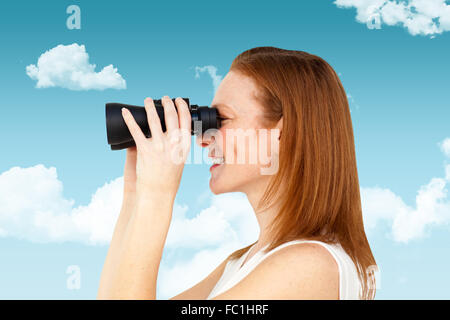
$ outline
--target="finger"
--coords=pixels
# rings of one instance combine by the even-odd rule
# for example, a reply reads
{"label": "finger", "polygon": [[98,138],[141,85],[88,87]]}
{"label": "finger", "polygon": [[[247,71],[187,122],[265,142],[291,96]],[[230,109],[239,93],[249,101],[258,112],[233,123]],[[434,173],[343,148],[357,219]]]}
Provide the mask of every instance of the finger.
{"label": "finger", "polygon": [[191,115],[187,104],[181,97],[177,97],[176,101],[178,112],[179,126],[181,130],[186,131],[190,136],[191,130]]}
{"label": "finger", "polygon": [[125,122],[136,144],[137,148],[139,148],[143,146],[146,142],[146,138],[138,124],[136,122],[133,116],[130,111],[126,108],[122,108],[122,115]]}
{"label": "finger", "polygon": [[145,108],[147,116],[147,120],[149,125],[150,130],[152,139],[155,141],[161,141],[163,135],[161,123],[161,119],[160,119],[153,101],[151,98],[146,98],[144,101]]}
{"label": "finger", "polygon": [[169,133],[179,128],[178,115],[172,100],[167,96],[162,97],[162,102],[164,109],[164,113],[167,132]]}

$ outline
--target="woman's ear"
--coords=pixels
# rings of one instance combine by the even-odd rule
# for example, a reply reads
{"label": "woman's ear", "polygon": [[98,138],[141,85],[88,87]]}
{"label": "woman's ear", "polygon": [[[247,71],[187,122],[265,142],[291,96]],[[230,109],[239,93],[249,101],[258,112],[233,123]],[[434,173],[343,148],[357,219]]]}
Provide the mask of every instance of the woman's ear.
{"label": "woman's ear", "polygon": [[280,130],[280,131],[279,135],[278,140],[280,140],[282,131],[283,123],[283,117],[281,117],[279,121],[277,123],[275,127],[276,128]]}

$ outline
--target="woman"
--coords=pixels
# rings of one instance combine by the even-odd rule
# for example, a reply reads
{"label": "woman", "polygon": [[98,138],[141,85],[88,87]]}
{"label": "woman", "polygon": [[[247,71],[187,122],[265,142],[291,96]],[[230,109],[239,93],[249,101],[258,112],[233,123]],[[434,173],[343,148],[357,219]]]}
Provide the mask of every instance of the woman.
{"label": "woman", "polygon": [[[255,243],[233,253],[203,280],[196,285],[171,299],[373,299],[375,294],[373,271],[376,265],[364,231],[352,125],[346,94],[338,77],[330,65],[319,57],[300,51],[286,50],[273,47],[257,47],[241,53],[233,62],[228,73],[221,83],[211,105],[217,108],[222,120],[218,135],[197,141],[203,146],[209,148],[209,155],[219,164],[211,167],[210,188],[214,194],[237,191],[245,193],[255,212],[260,228],[260,235]],[[167,131],[163,133],[152,99],[146,98],[145,103],[152,138],[145,137],[130,113],[124,110],[123,117],[136,143],[136,147],[128,149],[124,173],[124,195],[122,207],[102,273],[98,298],[155,299],[158,270],[172,214],[173,204],[184,167],[184,161],[173,161],[173,154],[181,154],[181,160],[185,159],[190,147],[190,136],[184,134],[175,139],[175,132],[190,132],[191,119],[186,103],[180,98],[176,99],[177,113],[171,100],[166,96],[162,99],[165,115]],[[269,161],[237,163],[229,160],[237,155],[238,148],[243,146],[247,152],[256,145],[268,147]],[[228,131],[243,133],[243,128],[251,142],[237,144],[227,136]],[[271,129],[271,137],[256,134],[259,129]],[[267,168],[276,168],[268,174]]]}

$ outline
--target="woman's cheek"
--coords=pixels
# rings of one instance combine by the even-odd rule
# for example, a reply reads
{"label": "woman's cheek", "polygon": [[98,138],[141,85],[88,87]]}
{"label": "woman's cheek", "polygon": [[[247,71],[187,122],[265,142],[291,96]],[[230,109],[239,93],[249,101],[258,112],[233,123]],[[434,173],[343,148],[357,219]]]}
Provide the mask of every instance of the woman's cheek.
{"label": "woman's cheek", "polygon": [[225,159],[226,161],[226,132],[225,128],[222,128],[218,131],[220,131],[220,136],[219,147],[222,152],[222,155]]}

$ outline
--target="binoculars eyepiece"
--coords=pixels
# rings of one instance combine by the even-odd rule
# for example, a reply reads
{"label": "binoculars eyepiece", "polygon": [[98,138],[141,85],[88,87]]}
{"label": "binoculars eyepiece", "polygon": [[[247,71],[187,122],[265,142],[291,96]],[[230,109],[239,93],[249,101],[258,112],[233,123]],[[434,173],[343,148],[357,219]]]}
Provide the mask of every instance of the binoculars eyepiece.
{"label": "binoculars eyepiece", "polygon": [[[136,145],[134,140],[122,116],[121,107],[127,108],[132,114],[137,123],[146,137],[150,139],[151,135],[148,123],[145,107],[116,103],[106,103],[105,108],[107,136],[107,140],[111,147],[111,150],[119,150],[134,146]],[[191,135],[203,133],[207,130],[212,128],[219,129],[221,124],[220,121],[221,119],[218,115],[216,109],[205,106],[189,105],[189,98],[182,98],[188,105],[191,116]],[[163,132],[166,131],[164,112],[164,108],[160,100],[153,100],[160,120]],[[176,109],[175,99],[172,99]],[[200,129],[197,128],[200,120]]]}

